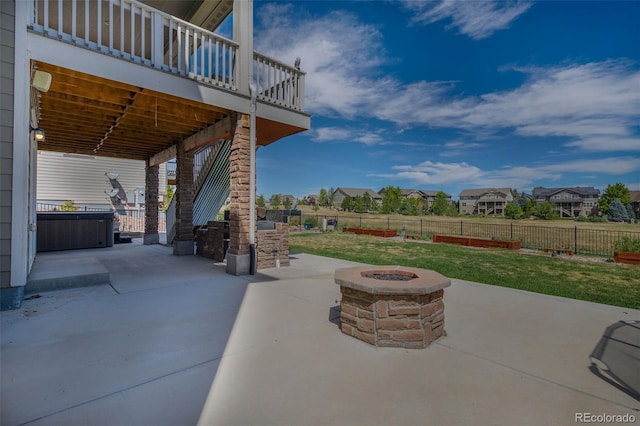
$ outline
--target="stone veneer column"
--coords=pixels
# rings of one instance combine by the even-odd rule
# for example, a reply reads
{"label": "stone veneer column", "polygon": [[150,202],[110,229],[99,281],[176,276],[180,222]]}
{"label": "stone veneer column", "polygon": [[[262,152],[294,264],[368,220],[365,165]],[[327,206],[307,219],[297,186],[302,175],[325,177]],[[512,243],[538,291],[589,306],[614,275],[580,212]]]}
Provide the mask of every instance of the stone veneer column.
{"label": "stone veneer column", "polygon": [[230,153],[230,240],[227,255],[227,273],[235,275],[245,275],[250,273],[249,219],[250,213],[250,157],[249,116],[237,114],[237,120],[233,118],[231,133],[233,137]]}
{"label": "stone veneer column", "polygon": [[194,255],[193,214],[194,183],[193,174],[194,163],[193,158],[193,152],[186,152],[184,148],[184,143],[180,142],[177,146],[176,159],[177,166],[176,173],[176,219],[175,223],[176,231],[173,243],[173,255]]}
{"label": "stone veneer column", "polygon": [[145,245],[159,244],[158,223],[158,206],[159,184],[159,165],[149,166],[149,162],[147,159],[145,170],[145,227],[143,241]]}

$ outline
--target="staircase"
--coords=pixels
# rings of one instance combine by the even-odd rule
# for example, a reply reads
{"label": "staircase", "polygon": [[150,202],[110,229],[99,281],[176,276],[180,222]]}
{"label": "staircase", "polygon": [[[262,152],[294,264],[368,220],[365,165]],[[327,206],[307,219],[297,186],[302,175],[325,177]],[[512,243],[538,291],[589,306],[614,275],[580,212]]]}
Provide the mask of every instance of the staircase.
{"label": "staircase", "polygon": [[[206,225],[210,220],[215,220],[221,207],[222,207],[229,195],[230,185],[229,161],[231,140],[220,140],[201,149],[194,154],[194,189],[193,222],[194,226]],[[174,196],[166,212],[167,236],[167,244],[172,244],[176,231],[175,226],[176,212],[175,203],[176,197]]]}

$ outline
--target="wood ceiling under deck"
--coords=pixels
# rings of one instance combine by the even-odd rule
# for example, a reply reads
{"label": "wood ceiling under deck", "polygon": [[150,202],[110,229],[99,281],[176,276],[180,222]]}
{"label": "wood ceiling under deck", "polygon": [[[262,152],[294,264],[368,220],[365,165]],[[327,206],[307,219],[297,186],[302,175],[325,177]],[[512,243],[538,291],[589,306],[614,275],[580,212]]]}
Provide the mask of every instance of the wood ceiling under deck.
{"label": "wood ceiling under deck", "polygon": [[177,97],[39,62],[36,68],[52,74],[52,82],[49,91],[40,95],[40,127],[45,130],[46,139],[37,145],[40,150],[144,160],[211,125],[229,115],[231,111]]}

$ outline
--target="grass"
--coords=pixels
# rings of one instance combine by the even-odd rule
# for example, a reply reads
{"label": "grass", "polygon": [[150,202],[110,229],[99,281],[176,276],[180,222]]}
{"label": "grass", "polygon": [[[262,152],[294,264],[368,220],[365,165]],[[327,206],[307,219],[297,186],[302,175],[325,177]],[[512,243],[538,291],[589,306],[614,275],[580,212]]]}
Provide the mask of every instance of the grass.
{"label": "grass", "polygon": [[290,235],[290,250],[377,265],[387,264],[409,266],[434,270],[448,277],[546,294],[618,306],[640,309],[640,266],[587,262],[520,253],[497,249],[476,249],[444,244],[429,244],[388,240],[376,237],[337,233],[309,233]]}

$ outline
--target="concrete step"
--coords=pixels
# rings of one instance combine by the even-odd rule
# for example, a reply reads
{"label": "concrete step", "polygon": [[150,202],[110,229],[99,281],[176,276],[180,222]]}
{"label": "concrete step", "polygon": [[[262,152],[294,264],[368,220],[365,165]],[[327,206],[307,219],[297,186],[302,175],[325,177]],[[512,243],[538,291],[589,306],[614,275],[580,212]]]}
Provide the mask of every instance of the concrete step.
{"label": "concrete step", "polygon": [[40,255],[35,260],[25,288],[25,294],[31,294],[62,289],[99,285],[110,284],[110,275],[107,269],[94,257],[80,258],[71,263],[67,259],[54,256],[49,257]]}

